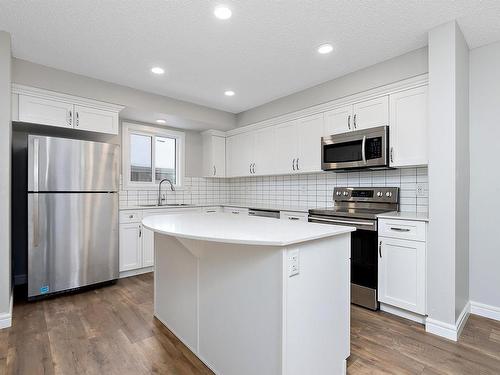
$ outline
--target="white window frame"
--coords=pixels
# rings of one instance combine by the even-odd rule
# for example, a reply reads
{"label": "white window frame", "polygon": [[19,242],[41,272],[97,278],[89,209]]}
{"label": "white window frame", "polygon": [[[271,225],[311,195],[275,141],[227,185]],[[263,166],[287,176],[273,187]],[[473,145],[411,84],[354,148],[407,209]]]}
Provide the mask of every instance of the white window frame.
{"label": "white window frame", "polygon": [[[149,190],[158,188],[159,183],[155,181],[149,182],[136,182],[130,180],[130,134],[135,134],[154,137],[155,136],[172,138],[176,138],[176,181],[175,188],[181,189],[184,181],[185,155],[185,133],[181,131],[177,131],[169,129],[165,129],[133,123],[123,122],[122,125],[122,168],[123,188],[129,190]],[[152,157],[153,179],[155,175],[154,171],[155,155],[155,143],[153,138],[151,147]]]}

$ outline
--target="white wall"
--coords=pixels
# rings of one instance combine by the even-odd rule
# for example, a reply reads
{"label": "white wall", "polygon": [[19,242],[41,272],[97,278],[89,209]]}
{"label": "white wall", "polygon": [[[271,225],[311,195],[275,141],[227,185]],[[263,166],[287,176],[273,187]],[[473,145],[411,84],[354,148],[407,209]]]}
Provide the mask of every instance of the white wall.
{"label": "white wall", "polygon": [[9,34],[0,31],[0,316],[10,312],[11,282],[11,246],[10,219],[11,215],[10,198],[11,145],[11,113],[10,108],[11,64],[11,43]]}
{"label": "white wall", "polygon": [[455,120],[456,124],[455,167],[456,198],[455,205],[455,242],[456,246],[455,253],[455,319],[457,319],[469,301],[469,207],[470,185],[470,162],[469,139],[469,49],[461,30],[456,26],[456,66],[455,75],[456,109]]}
{"label": "white wall", "polygon": [[471,50],[470,57],[470,150],[471,154],[470,191],[470,297],[472,301],[500,308],[500,243],[498,235],[499,227],[500,198],[499,148],[498,141],[500,137],[500,41],[486,46]]}
{"label": "white wall", "polygon": [[429,130],[428,146],[429,158],[429,214],[430,220],[428,230],[428,287],[427,294],[429,320],[446,324],[455,325],[458,314],[461,310],[468,285],[468,279],[466,269],[468,265],[468,243],[461,243],[467,236],[468,226],[467,208],[468,204],[468,149],[467,145],[468,119],[467,101],[468,79],[467,61],[468,57],[468,48],[456,22],[450,22],[429,31]]}
{"label": "white wall", "polygon": [[235,127],[235,115],[230,113],[179,100],[149,93],[131,88],[103,81],[14,58],[12,65],[12,82],[65,93],[123,105],[127,106],[120,116],[131,120],[147,122],[153,122],[158,118],[165,118],[170,126],[198,130],[211,128],[215,129],[228,130]]}
{"label": "white wall", "polygon": [[[242,126],[254,123],[330,101],[361,92],[412,77],[423,74],[428,72],[428,61],[427,48],[422,48],[391,59],[327,82],[273,101],[249,110],[237,114],[237,125]],[[334,58],[341,58],[340,55]]]}

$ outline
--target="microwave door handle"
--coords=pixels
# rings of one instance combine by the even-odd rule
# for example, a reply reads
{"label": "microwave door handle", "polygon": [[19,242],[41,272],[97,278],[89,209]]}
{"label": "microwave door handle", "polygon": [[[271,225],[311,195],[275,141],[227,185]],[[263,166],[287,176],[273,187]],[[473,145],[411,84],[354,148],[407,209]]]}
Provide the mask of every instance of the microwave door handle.
{"label": "microwave door handle", "polygon": [[363,136],[362,145],[362,159],[365,165],[366,163],[367,165],[366,154],[366,136]]}

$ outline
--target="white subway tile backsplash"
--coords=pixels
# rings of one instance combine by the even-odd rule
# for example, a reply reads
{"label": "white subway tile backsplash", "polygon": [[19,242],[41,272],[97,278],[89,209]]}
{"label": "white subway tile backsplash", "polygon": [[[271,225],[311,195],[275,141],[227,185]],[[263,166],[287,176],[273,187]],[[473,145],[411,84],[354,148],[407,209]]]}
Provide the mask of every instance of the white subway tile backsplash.
{"label": "white subway tile backsplash", "polygon": [[[341,173],[315,173],[300,175],[295,175],[252,177],[217,179],[193,177],[186,177],[184,181],[184,187],[174,192],[166,189],[163,193],[168,203],[209,204],[222,204],[226,203],[311,207],[318,207],[331,206],[333,201],[333,190],[335,186],[390,187],[400,187],[400,211],[421,212],[428,212],[428,179],[426,167],[413,168],[378,171],[368,171]],[[157,190],[121,190],[120,195],[120,205],[124,207],[140,204],[152,204],[157,201]],[[416,184],[424,186],[424,196],[416,197]]]}

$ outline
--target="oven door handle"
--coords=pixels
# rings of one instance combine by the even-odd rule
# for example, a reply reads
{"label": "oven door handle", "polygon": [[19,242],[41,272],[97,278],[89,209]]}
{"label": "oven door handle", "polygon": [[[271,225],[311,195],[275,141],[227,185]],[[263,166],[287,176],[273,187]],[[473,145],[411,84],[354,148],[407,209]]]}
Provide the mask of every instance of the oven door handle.
{"label": "oven door handle", "polygon": [[313,216],[309,216],[309,219],[313,220],[316,222],[332,223],[349,224],[354,225],[367,226],[374,227],[375,224],[372,222],[353,221],[351,220],[332,219],[326,218],[321,218]]}
{"label": "oven door handle", "polygon": [[366,154],[366,136],[363,136],[362,145],[362,159],[365,165],[366,163],[367,165]]}

